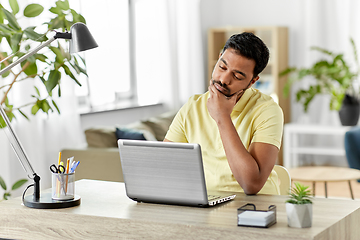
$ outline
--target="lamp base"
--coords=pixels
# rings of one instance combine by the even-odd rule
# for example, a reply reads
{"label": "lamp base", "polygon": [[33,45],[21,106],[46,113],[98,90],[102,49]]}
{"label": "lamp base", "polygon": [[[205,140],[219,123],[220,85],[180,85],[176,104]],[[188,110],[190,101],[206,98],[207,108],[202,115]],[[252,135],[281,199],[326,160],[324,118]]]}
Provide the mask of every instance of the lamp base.
{"label": "lamp base", "polygon": [[23,201],[24,205],[31,208],[44,209],[51,209],[64,208],[76,206],[80,205],[81,200],[80,196],[76,195],[75,194],[74,199],[61,201],[52,199],[51,193],[46,193],[41,195],[39,200],[35,202],[33,195],[29,195],[24,198]]}

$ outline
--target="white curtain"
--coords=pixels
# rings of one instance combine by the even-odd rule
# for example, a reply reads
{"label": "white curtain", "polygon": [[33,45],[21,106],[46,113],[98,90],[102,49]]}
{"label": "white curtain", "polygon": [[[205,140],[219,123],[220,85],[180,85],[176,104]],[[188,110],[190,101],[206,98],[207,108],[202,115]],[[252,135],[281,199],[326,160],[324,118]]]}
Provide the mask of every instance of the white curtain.
{"label": "white curtain", "polygon": [[191,95],[203,93],[206,89],[206,83],[204,70],[203,51],[203,45],[201,37],[200,6],[200,0],[172,0],[167,2],[169,6],[169,12],[168,10],[170,21],[169,30],[170,36],[170,44],[172,52],[173,70],[173,79],[172,83],[174,84],[172,88],[174,96],[178,97],[174,101],[175,107],[180,107],[183,103],[187,101]]}
{"label": "white curtain", "polygon": [[[298,45],[302,48],[295,50],[298,54],[298,67],[309,67],[315,62],[321,59],[324,55],[309,49],[313,46],[321,47],[336,53],[344,53],[344,57],[348,61],[355,71],[356,67],[353,53],[350,41],[351,36],[354,40],[359,51],[360,49],[360,18],[359,14],[360,6],[360,2],[356,0],[306,0],[304,2],[302,27],[303,33],[296,35],[298,41],[303,43]],[[295,85],[292,90],[292,121],[303,123],[311,123],[327,125],[341,125],[339,118],[338,111],[329,111],[329,96],[325,95],[315,97],[313,101],[310,105],[306,115],[303,111],[303,105],[295,102],[295,92],[301,88],[307,88],[313,80],[310,78]]]}
{"label": "white curtain", "polygon": [[148,102],[153,99],[158,100],[167,104],[170,109],[178,109],[191,95],[204,92],[205,87],[202,45],[200,19],[200,0],[155,0],[151,1],[143,0],[135,0],[136,30],[136,58],[138,98],[140,102]]}

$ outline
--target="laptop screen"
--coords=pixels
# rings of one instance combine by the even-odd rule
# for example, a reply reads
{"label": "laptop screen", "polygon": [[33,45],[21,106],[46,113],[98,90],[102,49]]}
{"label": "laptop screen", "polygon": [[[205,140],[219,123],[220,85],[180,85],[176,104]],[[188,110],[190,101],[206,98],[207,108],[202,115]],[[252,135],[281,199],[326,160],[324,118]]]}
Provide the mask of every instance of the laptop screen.
{"label": "laptop screen", "polygon": [[184,143],[158,142],[149,141],[125,140],[119,139],[118,143],[126,190],[128,197],[137,201],[162,203],[192,205],[196,205],[207,204],[207,194],[203,166],[200,145],[196,144]]}

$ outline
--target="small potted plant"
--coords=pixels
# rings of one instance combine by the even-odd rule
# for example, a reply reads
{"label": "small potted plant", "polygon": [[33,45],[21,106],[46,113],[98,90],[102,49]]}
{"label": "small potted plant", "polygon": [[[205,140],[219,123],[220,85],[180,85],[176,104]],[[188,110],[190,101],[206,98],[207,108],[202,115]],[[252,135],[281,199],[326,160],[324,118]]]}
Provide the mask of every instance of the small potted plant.
{"label": "small potted plant", "polygon": [[299,183],[295,182],[295,186],[291,189],[290,196],[288,200],[286,200],[286,209],[288,222],[288,226],[291,227],[302,228],[311,227],[312,223],[312,203],[310,189],[309,191],[308,186],[305,186]]}

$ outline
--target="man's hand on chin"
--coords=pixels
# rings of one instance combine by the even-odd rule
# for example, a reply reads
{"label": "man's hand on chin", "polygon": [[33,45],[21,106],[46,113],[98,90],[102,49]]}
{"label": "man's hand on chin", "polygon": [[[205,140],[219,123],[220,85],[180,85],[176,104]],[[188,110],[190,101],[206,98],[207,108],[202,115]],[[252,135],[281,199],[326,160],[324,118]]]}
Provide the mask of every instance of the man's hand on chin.
{"label": "man's hand on chin", "polygon": [[211,117],[218,123],[224,118],[229,117],[230,117],[232,111],[236,103],[238,98],[242,95],[244,90],[240,90],[237,94],[235,94],[230,97],[225,96],[225,95],[216,88],[212,82],[208,88],[209,92],[209,97],[207,103],[207,105],[208,111]]}

